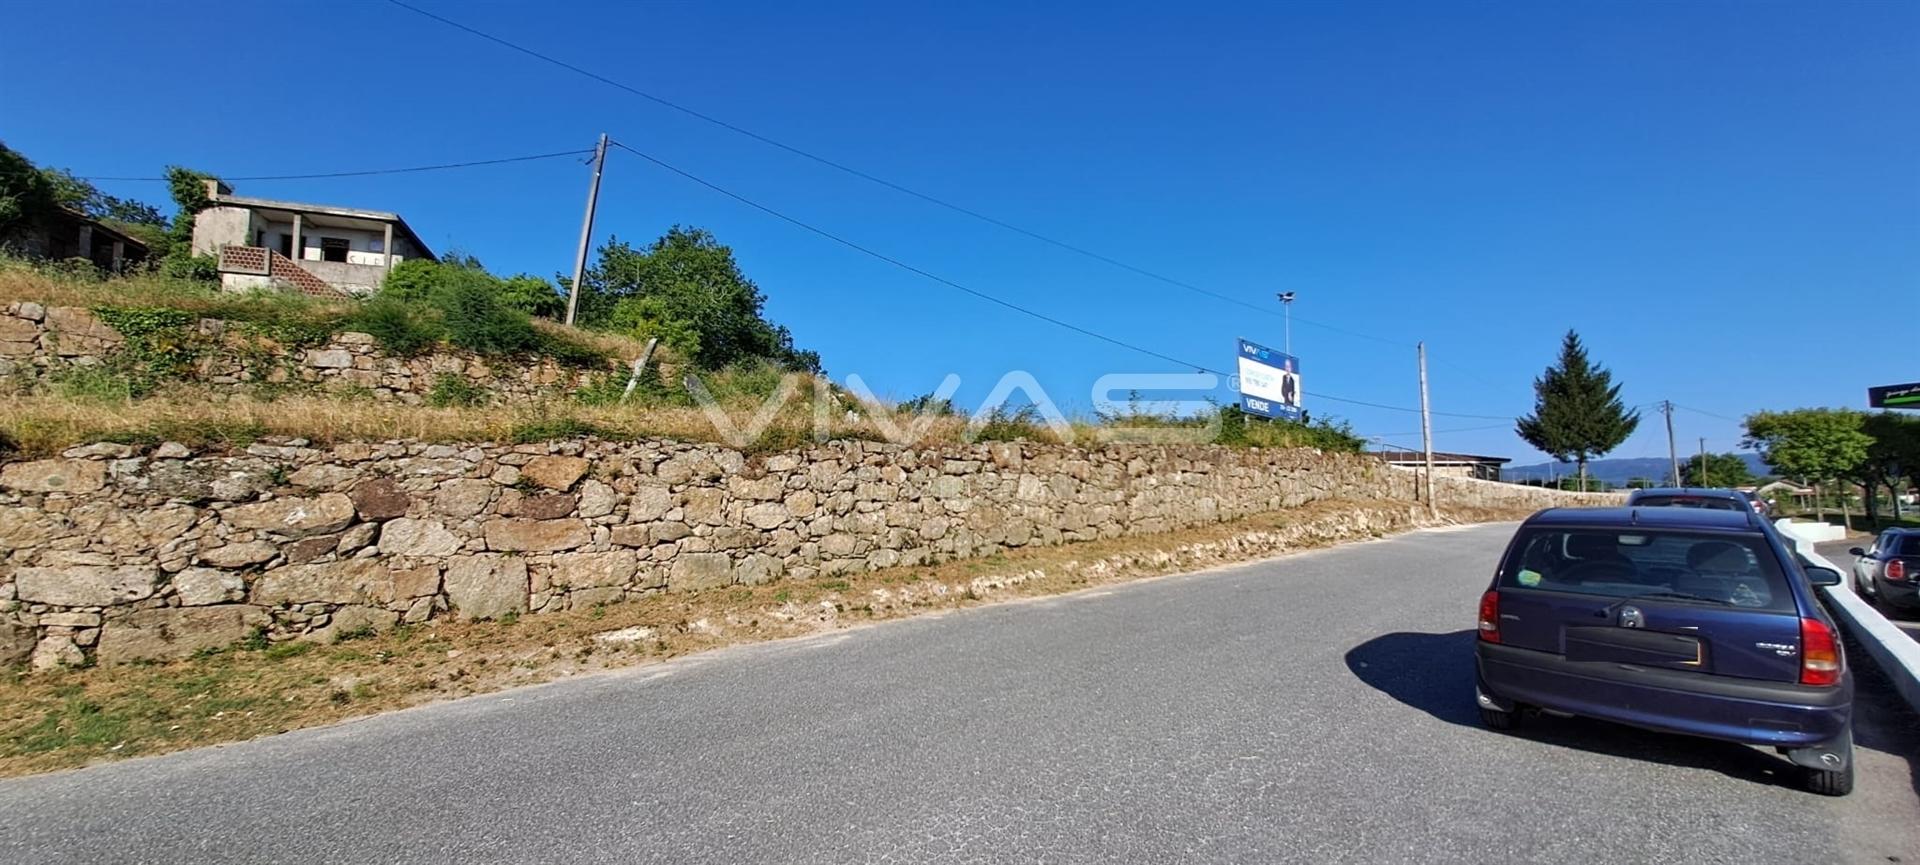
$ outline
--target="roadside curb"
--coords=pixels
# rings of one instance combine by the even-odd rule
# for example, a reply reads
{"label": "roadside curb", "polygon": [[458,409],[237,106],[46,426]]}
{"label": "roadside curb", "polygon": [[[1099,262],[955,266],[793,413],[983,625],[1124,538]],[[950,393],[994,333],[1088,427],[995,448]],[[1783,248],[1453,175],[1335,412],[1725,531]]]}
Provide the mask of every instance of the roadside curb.
{"label": "roadside curb", "polygon": [[1788,519],[1780,519],[1776,524],[1783,536],[1791,542],[1800,556],[1813,564],[1834,569],[1846,576],[1841,585],[1823,589],[1830,610],[1843,620],[1846,627],[1892,682],[1895,688],[1910,707],[1920,712],[1920,646],[1867,602],[1854,593],[1850,573],[1815,551],[1815,539],[1800,531],[1804,525]]}

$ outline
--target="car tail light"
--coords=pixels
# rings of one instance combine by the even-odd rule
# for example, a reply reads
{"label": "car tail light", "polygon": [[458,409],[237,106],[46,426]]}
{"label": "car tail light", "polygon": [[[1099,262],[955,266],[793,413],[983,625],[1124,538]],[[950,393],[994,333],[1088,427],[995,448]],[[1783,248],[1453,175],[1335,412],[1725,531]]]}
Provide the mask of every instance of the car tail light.
{"label": "car tail light", "polygon": [[1480,599],[1478,618],[1478,635],[1480,640],[1493,643],[1501,642],[1498,621],[1499,596],[1497,590],[1487,590]]}
{"label": "car tail light", "polygon": [[1800,623],[1802,664],[1800,678],[1801,684],[1822,686],[1833,685],[1839,682],[1841,674],[1841,662],[1840,651],[1831,628],[1823,622],[1810,618],[1801,618]]}
{"label": "car tail light", "polygon": [[1904,561],[1897,559],[1893,559],[1888,561],[1885,567],[1885,578],[1890,581],[1906,581],[1905,566]]}

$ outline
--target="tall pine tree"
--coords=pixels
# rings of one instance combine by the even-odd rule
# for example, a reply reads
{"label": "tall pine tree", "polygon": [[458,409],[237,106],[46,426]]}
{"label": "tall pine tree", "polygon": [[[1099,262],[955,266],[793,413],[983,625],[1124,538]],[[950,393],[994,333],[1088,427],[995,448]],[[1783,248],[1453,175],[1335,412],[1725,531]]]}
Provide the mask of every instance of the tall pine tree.
{"label": "tall pine tree", "polygon": [[1587,467],[1589,460],[1612,451],[1634,432],[1640,419],[1637,411],[1629,411],[1619,399],[1620,385],[1612,384],[1611,372],[1592,363],[1576,332],[1569,330],[1564,338],[1559,360],[1535,380],[1536,404],[1533,414],[1518,419],[1516,433],[1537,449],[1561,461],[1577,461],[1582,489],[1587,488]]}

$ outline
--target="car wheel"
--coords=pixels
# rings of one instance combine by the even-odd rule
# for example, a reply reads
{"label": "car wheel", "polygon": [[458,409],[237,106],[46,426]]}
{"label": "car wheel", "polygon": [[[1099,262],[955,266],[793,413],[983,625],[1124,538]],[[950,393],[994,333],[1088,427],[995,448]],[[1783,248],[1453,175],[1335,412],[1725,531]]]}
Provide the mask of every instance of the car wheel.
{"label": "car wheel", "polygon": [[1826,796],[1846,796],[1853,790],[1855,773],[1852,757],[1850,754],[1845,769],[1834,770],[1803,769],[1802,787],[1809,792]]}
{"label": "car wheel", "polygon": [[1479,710],[1483,724],[1490,729],[1498,731],[1508,731],[1516,729],[1520,726],[1521,717],[1519,711],[1503,711],[1481,707]]}

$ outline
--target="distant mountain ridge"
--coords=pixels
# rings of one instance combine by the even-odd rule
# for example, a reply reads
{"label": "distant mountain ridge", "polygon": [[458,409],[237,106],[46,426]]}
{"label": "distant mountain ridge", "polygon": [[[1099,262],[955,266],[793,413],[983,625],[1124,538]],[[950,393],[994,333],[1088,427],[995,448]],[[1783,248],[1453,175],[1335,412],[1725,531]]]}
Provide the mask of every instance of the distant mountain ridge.
{"label": "distant mountain ridge", "polygon": [[[1668,458],[1620,458],[1595,460],[1588,464],[1589,476],[1616,485],[1622,485],[1635,478],[1648,478],[1665,484],[1670,477],[1671,466]],[[1502,479],[1519,481],[1578,475],[1577,465],[1573,463],[1542,462],[1537,464],[1507,467],[1502,473]],[[1756,453],[1738,453],[1755,476],[1763,476],[1773,473]]]}

